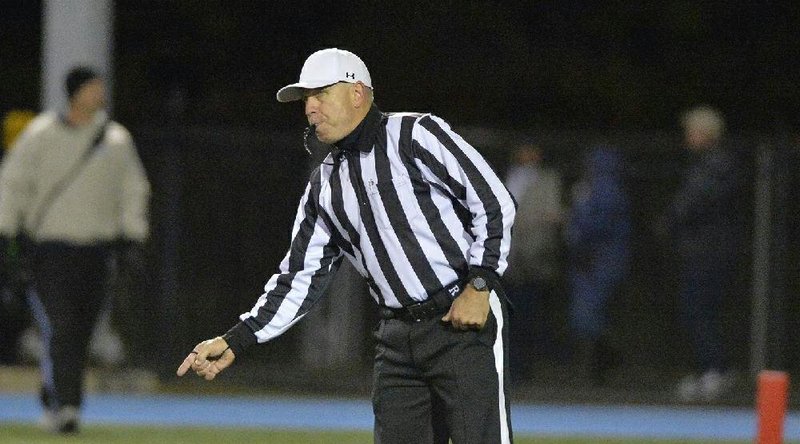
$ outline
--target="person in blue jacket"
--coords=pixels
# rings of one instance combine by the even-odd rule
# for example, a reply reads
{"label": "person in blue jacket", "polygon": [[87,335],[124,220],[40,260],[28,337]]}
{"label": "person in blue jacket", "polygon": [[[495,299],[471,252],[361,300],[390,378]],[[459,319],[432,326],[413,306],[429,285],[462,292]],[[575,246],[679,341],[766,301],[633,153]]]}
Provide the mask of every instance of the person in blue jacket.
{"label": "person in blue jacket", "polygon": [[630,260],[630,237],[631,231],[630,204],[623,185],[623,158],[617,149],[603,144],[590,148],[585,156],[582,175],[573,188],[573,201],[565,232],[568,255],[568,281],[570,296],[569,322],[575,345],[575,355],[581,377],[596,385],[604,384],[608,371],[615,364],[618,357],[607,341],[607,307],[609,299],[619,290],[628,273]]}

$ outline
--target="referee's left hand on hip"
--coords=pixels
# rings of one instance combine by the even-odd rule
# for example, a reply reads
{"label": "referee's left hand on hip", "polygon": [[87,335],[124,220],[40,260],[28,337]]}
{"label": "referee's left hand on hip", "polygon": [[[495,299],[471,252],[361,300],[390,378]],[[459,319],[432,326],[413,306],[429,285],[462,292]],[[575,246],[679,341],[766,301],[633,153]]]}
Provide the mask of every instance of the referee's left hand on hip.
{"label": "referee's left hand on hip", "polygon": [[467,285],[460,295],[454,300],[448,312],[442,319],[442,321],[451,323],[454,328],[462,330],[474,329],[478,330],[482,329],[488,318],[489,308],[489,291],[478,291],[470,285]]}
{"label": "referee's left hand on hip", "polygon": [[194,371],[197,375],[202,377],[209,381],[214,379],[219,373],[228,367],[233,363],[235,356],[225,340],[221,337],[217,337],[202,342],[196,345],[183,361],[177,371],[177,376],[182,376],[190,369]]}

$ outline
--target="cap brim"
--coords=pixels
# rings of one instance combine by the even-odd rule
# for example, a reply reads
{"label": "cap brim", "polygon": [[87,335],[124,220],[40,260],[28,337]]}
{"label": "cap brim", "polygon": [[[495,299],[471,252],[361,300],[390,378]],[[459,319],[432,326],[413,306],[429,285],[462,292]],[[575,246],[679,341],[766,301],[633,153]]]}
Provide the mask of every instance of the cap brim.
{"label": "cap brim", "polygon": [[319,88],[334,84],[329,81],[320,81],[318,82],[300,82],[288,85],[279,90],[276,95],[277,100],[284,103],[303,99],[304,90]]}

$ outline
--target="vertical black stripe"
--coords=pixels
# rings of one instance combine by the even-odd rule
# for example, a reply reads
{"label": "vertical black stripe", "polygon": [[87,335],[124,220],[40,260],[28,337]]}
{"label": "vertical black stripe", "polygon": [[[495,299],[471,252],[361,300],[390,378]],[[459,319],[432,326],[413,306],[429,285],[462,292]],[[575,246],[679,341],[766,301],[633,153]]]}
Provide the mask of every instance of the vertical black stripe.
{"label": "vertical black stripe", "polygon": [[462,225],[464,231],[471,234],[472,216],[469,209],[460,202],[466,199],[466,187],[458,182],[447,173],[446,167],[437,160],[431,153],[420,146],[418,142],[412,140],[413,154],[415,158],[420,159],[437,178],[448,186],[449,190],[442,185],[434,182],[431,185],[442,191],[445,195],[449,197],[454,210]]}
{"label": "vertical black stripe", "polygon": [[323,210],[325,209],[319,208],[320,217],[324,223],[329,227],[331,234],[332,241],[342,249],[343,251],[352,256],[354,255],[353,245],[345,239],[337,229],[329,215]]}
{"label": "vertical black stripe", "polygon": [[[348,156],[348,163],[350,174],[350,178],[353,183],[357,196],[359,196],[359,207],[361,219],[373,248],[380,268],[391,290],[402,305],[409,305],[415,302],[409,295],[398,275],[382,240],[375,221],[374,215],[368,201],[366,192],[362,178],[362,173],[359,156],[359,152]],[[385,130],[379,132],[385,136]]]}
{"label": "vertical black stripe", "polygon": [[385,299],[380,289],[370,274],[369,269],[366,264],[363,251],[360,245],[360,235],[350,222],[344,207],[343,197],[343,186],[341,182],[340,171],[338,165],[332,172],[330,177],[331,199],[333,210],[336,217],[347,233],[354,248],[359,250],[363,268],[367,273],[366,281],[377,297],[379,305],[385,305]]}
{"label": "vertical black stripe", "polygon": [[501,206],[491,187],[483,176],[458,145],[441,127],[428,116],[426,116],[419,120],[420,124],[436,137],[443,146],[456,158],[472,184],[484,208],[487,218],[486,228],[487,237],[484,243],[484,252],[481,265],[493,269],[498,269],[501,244],[504,232],[503,217]]}
{"label": "vertical black stripe", "polygon": [[402,117],[401,124],[399,150],[402,161],[411,179],[417,201],[433,233],[434,238],[444,254],[451,268],[462,278],[467,274],[468,263],[462,250],[446,226],[437,207],[433,201],[429,184],[424,180],[421,173],[417,167],[413,157],[412,134],[415,118],[411,116]]}
{"label": "vertical black stripe", "polygon": [[437,178],[450,189],[452,194],[459,199],[463,200],[466,199],[466,187],[460,183],[454,178],[450,176],[446,168],[432,153],[421,147],[417,141],[412,140],[413,152],[414,156],[422,161]]}
{"label": "vertical black stripe", "polygon": [[413,231],[403,207],[393,180],[387,149],[387,139],[386,132],[384,131],[378,136],[378,140],[374,148],[375,154],[376,171],[378,179],[378,189],[385,210],[393,230],[414,272],[420,280],[427,294],[432,294],[442,288],[444,284],[440,281],[427,258],[423,249]]}
{"label": "vertical black stripe", "polygon": [[297,316],[307,313],[311,308],[323,295],[325,291],[333,279],[340,266],[342,258],[331,243],[324,247],[324,258],[320,265],[320,268],[313,274],[308,290],[308,295],[303,301],[296,315]]}
{"label": "vertical black stripe", "polygon": [[334,214],[341,225],[342,225],[355,249],[360,249],[360,235],[350,222],[345,210],[343,200],[343,186],[341,181],[339,168],[334,168],[330,176],[331,200]]}

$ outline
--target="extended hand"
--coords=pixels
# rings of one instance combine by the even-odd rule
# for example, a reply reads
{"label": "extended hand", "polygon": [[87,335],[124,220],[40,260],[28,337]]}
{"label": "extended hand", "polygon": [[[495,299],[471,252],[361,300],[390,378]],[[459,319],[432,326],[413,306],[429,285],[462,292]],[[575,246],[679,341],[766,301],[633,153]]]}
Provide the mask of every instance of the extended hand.
{"label": "extended hand", "polygon": [[182,362],[177,371],[177,376],[182,376],[191,368],[199,376],[203,377],[207,380],[212,380],[223,370],[231,365],[235,359],[235,355],[226,342],[222,337],[218,337],[201,342],[196,345],[192,351]]}
{"label": "extended hand", "polygon": [[455,328],[463,330],[474,329],[478,330],[482,329],[488,318],[489,308],[489,291],[479,291],[475,289],[470,285],[467,285],[463,292],[454,300],[448,312],[442,319],[442,321],[451,323]]}

